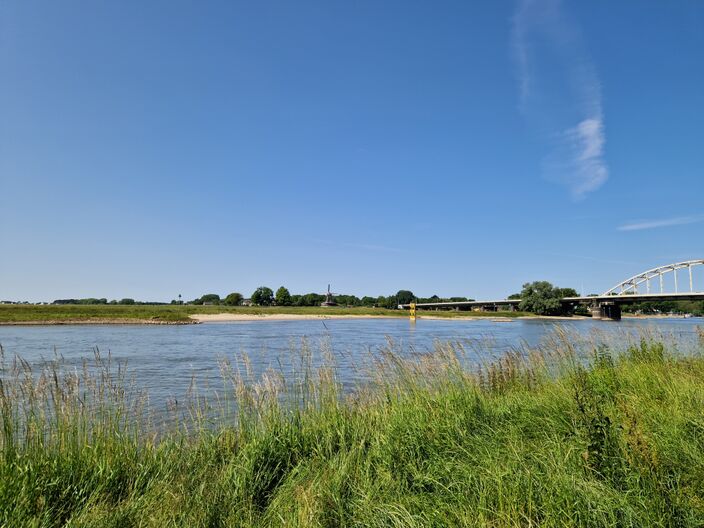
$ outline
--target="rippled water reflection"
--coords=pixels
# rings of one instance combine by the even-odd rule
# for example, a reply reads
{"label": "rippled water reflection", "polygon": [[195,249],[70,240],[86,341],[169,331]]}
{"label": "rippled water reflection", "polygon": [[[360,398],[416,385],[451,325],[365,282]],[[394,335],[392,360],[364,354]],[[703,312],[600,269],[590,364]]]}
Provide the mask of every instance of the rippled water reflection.
{"label": "rippled water reflection", "polygon": [[423,354],[432,350],[435,342],[455,342],[463,345],[471,362],[487,363],[511,350],[527,346],[536,347],[559,328],[592,339],[622,341],[623,333],[631,335],[646,331],[662,334],[685,349],[697,340],[697,325],[704,325],[702,319],[626,319],[619,323],[584,320],[565,321],[519,320],[508,322],[493,322],[489,320],[420,320],[414,324],[406,319],[329,319],[325,320],[269,321],[222,323],[181,326],[122,326],[112,325],[0,327],[0,341],[7,361],[17,354],[35,366],[60,355],[66,368],[79,368],[85,358],[91,358],[96,347],[105,355],[109,352],[113,361],[126,362],[139,387],[147,389],[153,406],[158,407],[171,397],[184,395],[194,378],[202,391],[222,386],[219,362],[224,358],[237,358],[245,354],[250,358],[253,376],[258,376],[268,368],[290,370],[303,341],[314,351],[329,350],[338,365],[338,377],[347,389],[364,380],[365,370],[359,369],[391,342],[401,354]]}

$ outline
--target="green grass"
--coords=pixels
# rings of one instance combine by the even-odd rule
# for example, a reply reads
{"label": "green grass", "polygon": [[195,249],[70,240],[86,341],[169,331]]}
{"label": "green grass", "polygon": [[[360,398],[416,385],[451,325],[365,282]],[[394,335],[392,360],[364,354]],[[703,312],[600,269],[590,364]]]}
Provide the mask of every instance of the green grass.
{"label": "green grass", "polygon": [[[0,323],[30,323],[109,322],[140,322],[149,321],[157,323],[190,322],[189,315],[196,314],[236,313],[243,314],[289,314],[312,315],[345,315],[368,316],[408,317],[408,311],[358,307],[351,308],[341,307],[242,307],[179,305],[0,305]],[[425,311],[419,312],[419,316],[458,317],[476,316],[495,317],[516,317],[529,314],[522,312],[495,312]]]}
{"label": "green grass", "polygon": [[116,321],[133,322],[149,320],[157,322],[188,322],[188,311],[183,309],[186,307],[166,305],[161,306],[153,305],[0,305],[0,323],[83,322],[101,320],[108,322]]}
{"label": "green grass", "polygon": [[96,374],[57,375],[56,366],[33,378],[22,364],[7,373],[0,392],[0,522],[1,526],[152,527],[183,526],[365,526],[490,526],[691,527],[704,525],[704,357],[673,357],[658,343],[644,341],[620,356],[597,346],[591,366],[579,367],[568,342],[527,362],[513,355],[472,375],[461,368],[461,349],[439,344],[436,353],[409,362],[388,351],[376,359],[374,383],[350,397],[341,396],[332,365],[312,370],[310,355],[304,348],[296,380],[283,382],[274,372],[255,386],[244,383],[236,367],[222,369],[241,411],[213,423],[198,411],[157,435],[142,419],[141,404],[123,393],[125,374],[101,361]]}

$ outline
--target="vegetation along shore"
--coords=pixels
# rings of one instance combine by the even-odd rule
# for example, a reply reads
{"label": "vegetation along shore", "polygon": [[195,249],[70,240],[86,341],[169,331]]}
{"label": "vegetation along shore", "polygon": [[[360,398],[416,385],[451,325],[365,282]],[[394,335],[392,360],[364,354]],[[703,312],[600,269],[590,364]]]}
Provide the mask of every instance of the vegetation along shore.
{"label": "vegetation along shore", "polygon": [[315,369],[317,355],[301,349],[296,377],[269,373],[257,383],[245,382],[246,361],[222,369],[234,412],[196,400],[189,405],[173,402],[166,423],[150,420],[142,399],[126,385],[127,374],[102,358],[78,371],[50,364],[41,372],[29,372],[26,364],[5,365],[0,398],[0,526],[154,526],[400,526],[639,526],[692,527],[704,525],[704,346],[690,356],[676,355],[660,342],[645,340],[618,353],[595,342],[588,362],[579,357],[573,342],[562,338],[549,347],[513,354],[474,373],[465,369],[461,347],[438,343],[435,352],[411,360],[389,349],[380,354],[372,366],[372,381],[350,395],[342,393],[331,358]]}
{"label": "vegetation along shore", "polygon": [[[382,317],[408,317],[408,311],[377,308],[353,307],[338,307],[254,306],[174,305],[23,305],[0,305],[0,325],[39,324],[191,324],[210,319],[215,320],[263,320],[275,318],[291,319]],[[434,311],[427,314],[436,317],[451,318],[482,317],[516,317],[528,314],[521,312],[476,312]]]}
{"label": "vegetation along shore", "polygon": [[[413,302],[425,303],[458,302],[472,300],[466,297],[441,298],[435,295],[429,298],[419,298],[411,290],[399,290],[396,294],[376,297],[332,294],[315,294],[293,295],[283,286],[274,291],[270,288],[263,286],[256,289],[248,300],[235,291],[222,298],[216,294],[207,294],[188,302],[173,300],[170,304],[138,302],[131,298],[109,301],[105,298],[59,299],[50,304],[46,303],[34,304],[10,302],[0,303],[0,325],[15,324],[187,324],[209,321],[327,318],[382,317],[404,317],[407,313],[398,307]],[[426,317],[451,318],[469,318],[487,317],[512,318],[529,316],[552,317],[586,316],[590,313],[585,305],[571,306],[560,303],[561,298],[578,296],[574,289],[556,287],[545,280],[524,284],[521,292],[511,295],[508,299],[519,299],[518,310],[495,312],[468,311],[446,309],[422,313]],[[704,316],[704,302],[661,301],[656,303],[640,303],[624,306],[624,311],[637,315],[655,316],[676,313]]]}

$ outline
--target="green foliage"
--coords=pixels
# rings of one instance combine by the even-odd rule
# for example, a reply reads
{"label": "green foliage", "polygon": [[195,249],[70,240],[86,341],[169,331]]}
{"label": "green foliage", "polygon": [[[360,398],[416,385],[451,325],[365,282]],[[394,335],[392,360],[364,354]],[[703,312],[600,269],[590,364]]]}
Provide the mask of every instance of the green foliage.
{"label": "green foliage", "polygon": [[458,296],[446,298],[441,298],[436,295],[434,295],[428,298],[417,298],[416,301],[418,303],[427,303],[450,302],[459,302],[470,301],[475,300],[471,298]]}
{"label": "green foliage", "polygon": [[313,307],[318,306],[325,300],[325,296],[320,294],[314,293],[308,293],[308,294],[297,296],[297,301],[296,305],[299,306]]}
{"label": "green foliage", "polygon": [[335,300],[339,306],[348,306],[352,307],[357,306],[362,306],[362,302],[359,298],[353,295],[336,295]]}
{"label": "green foliage", "polygon": [[558,288],[546,281],[537,281],[524,284],[520,295],[521,303],[518,305],[520,310],[534,313],[538,315],[548,315],[552,316],[565,315],[570,311],[559,300],[569,296],[577,296],[577,292],[570,288]]}
{"label": "green foliage", "polygon": [[669,313],[681,314],[686,313],[698,316],[704,316],[704,301],[660,301],[656,302],[646,302],[622,305],[623,312],[650,314],[671,314]]}
{"label": "green foliage", "polygon": [[[462,351],[445,344],[414,362],[385,349],[375,364],[375,383],[354,398],[343,398],[331,363],[313,369],[320,358],[302,350],[296,362],[299,377],[287,379],[284,389],[275,384],[246,385],[234,372],[223,386],[232,386],[239,411],[213,418],[179,407],[158,435],[112,369],[99,361],[77,377],[50,366],[29,376],[5,367],[0,392],[0,526],[142,526],[288,526],[461,526],[700,527],[704,520],[704,357],[672,358],[657,343],[643,342],[622,356],[598,347],[591,365],[578,367],[570,354],[559,349],[531,364],[511,355],[474,376],[462,369]],[[546,370],[546,358],[560,374]]]}
{"label": "green foliage", "polygon": [[92,305],[107,304],[108,302],[106,298],[86,298],[82,299],[60,299],[53,301],[53,304],[60,305],[69,305],[73,304],[80,305]]}
{"label": "green foliage", "polygon": [[135,300],[130,298],[124,298],[120,300],[118,304],[125,305],[133,305],[135,304]]}
{"label": "green foliage", "polygon": [[275,297],[275,301],[277,306],[291,306],[292,302],[291,296],[289,290],[282,286],[276,291]]}
{"label": "green foliage", "polygon": [[240,305],[243,299],[242,293],[234,292],[227,295],[224,300],[222,304],[229,306],[236,306]]}
{"label": "green foliage", "polygon": [[383,296],[379,296],[377,299],[376,305],[381,308],[390,309],[397,309],[398,305],[395,295],[387,297]]}
{"label": "green foliage", "polygon": [[216,294],[205,294],[199,299],[199,303],[197,304],[203,304],[207,303],[214,304],[219,304],[220,302],[220,296]]}
{"label": "green foliage", "polygon": [[375,298],[369,296],[366,296],[362,297],[361,302],[362,306],[369,307],[371,307],[375,305],[377,301]]}
{"label": "green foliage", "polygon": [[580,296],[578,292],[574,289],[572,288],[556,288],[557,292],[557,294],[561,298],[574,297],[578,297]]}
{"label": "green foliage", "polygon": [[574,381],[574,395],[578,419],[576,423],[577,429],[586,443],[586,450],[583,455],[587,469],[593,471],[596,478],[608,480],[612,485],[620,486],[624,471],[624,454],[621,448],[615,406],[618,389],[618,379],[615,373],[613,360],[606,348],[597,350],[593,369],[588,371],[578,367]]}
{"label": "green foliage", "polygon": [[411,291],[407,290],[399,290],[396,295],[396,304],[408,304],[412,302],[416,299],[415,295]]}
{"label": "green foliage", "polygon": [[252,303],[259,306],[269,306],[273,303],[274,299],[273,291],[269,288],[265,286],[261,286],[255,290],[251,297]]}

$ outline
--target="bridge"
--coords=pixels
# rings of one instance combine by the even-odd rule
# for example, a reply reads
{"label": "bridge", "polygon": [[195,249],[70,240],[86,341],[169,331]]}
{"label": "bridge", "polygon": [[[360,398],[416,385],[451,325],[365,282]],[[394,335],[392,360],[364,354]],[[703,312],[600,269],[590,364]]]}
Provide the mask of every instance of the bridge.
{"label": "bridge", "polygon": [[[648,270],[623,281],[600,295],[590,296],[567,297],[560,300],[561,304],[571,306],[588,305],[593,318],[605,320],[621,320],[622,305],[644,302],[673,301],[704,301],[704,291],[695,291],[693,269],[699,266],[704,266],[704,258],[670,264]],[[463,310],[478,309],[486,311],[496,311],[503,308],[513,311],[520,305],[522,299],[500,299],[502,300],[420,303],[415,305],[418,310],[448,309]],[[685,291],[680,291],[680,279],[678,273],[685,269],[687,279]],[[674,280],[674,292],[666,292],[665,279],[671,274]],[[404,304],[401,308],[409,308],[410,304]],[[656,287],[653,292],[653,281]]]}

